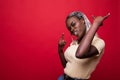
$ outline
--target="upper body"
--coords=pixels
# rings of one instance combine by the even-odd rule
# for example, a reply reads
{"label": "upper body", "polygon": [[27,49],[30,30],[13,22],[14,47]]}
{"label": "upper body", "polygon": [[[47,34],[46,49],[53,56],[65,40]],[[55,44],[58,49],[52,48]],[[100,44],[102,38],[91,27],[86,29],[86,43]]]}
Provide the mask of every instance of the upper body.
{"label": "upper body", "polygon": [[90,78],[90,74],[93,72],[99,61],[102,55],[102,53],[104,49],[105,45],[104,41],[97,36],[96,33],[103,22],[110,14],[105,15],[107,16],[101,17],[103,16],[94,17],[94,20],[92,25],[90,25],[90,23],[86,16],[81,12],[72,12],[66,19],[66,24],[67,28],[71,34],[77,37],[76,44],[72,44],[66,49],[65,54],[64,56],[63,53],[64,53],[63,49],[66,43],[66,41],[64,39],[64,33],[62,36],[59,41],[58,46],[58,50],[62,64],[63,64],[65,74],[66,74],[73,78],[81,78],[86,79]]}
{"label": "upper body", "polygon": [[64,73],[73,78],[78,78],[78,79],[80,78],[85,79],[89,79],[91,74],[95,69],[101,58],[102,57],[105,45],[104,41],[98,37],[96,35],[93,40],[91,45],[92,45],[98,50],[98,54],[87,58],[81,59],[76,57],[75,54],[77,49],[80,44],[76,43],[78,42],[76,41],[71,42],[70,46],[67,48],[64,54],[66,61],[67,61],[66,66],[64,69]]}

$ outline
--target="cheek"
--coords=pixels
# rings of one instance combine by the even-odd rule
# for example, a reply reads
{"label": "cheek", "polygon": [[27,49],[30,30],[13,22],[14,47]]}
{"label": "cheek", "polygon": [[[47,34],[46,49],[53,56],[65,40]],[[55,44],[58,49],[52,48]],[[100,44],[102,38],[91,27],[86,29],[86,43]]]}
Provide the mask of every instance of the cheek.
{"label": "cheek", "polygon": [[86,32],[86,26],[83,26],[83,33]]}
{"label": "cheek", "polygon": [[80,29],[80,30],[82,33],[86,32],[86,27],[85,26],[81,26]]}
{"label": "cheek", "polygon": [[76,27],[81,30],[83,29],[83,26],[79,23],[75,25],[77,26]]}
{"label": "cheek", "polygon": [[77,23],[76,26],[77,28],[81,28],[81,24],[79,23]]}

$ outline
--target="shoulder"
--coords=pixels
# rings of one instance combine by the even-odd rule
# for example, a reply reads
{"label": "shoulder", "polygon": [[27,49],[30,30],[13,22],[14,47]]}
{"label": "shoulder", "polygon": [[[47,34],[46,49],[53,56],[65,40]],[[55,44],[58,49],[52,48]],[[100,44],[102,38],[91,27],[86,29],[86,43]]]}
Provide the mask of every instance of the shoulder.
{"label": "shoulder", "polygon": [[99,37],[98,36],[94,36],[92,43],[93,45],[96,44],[100,44],[105,45],[105,41]]}
{"label": "shoulder", "polygon": [[105,47],[105,43],[104,40],[97,36],[95,36],[92,42],[92,44],[95,48],[96,46],[96,50],[97,49],[99,53],[103,53],[101,52],[103,51]]}

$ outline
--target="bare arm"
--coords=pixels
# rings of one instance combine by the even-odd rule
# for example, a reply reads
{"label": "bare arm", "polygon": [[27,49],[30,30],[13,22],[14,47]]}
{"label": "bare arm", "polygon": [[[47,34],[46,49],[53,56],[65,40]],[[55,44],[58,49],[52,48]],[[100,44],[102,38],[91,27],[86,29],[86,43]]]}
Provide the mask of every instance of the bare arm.
{"label": "bare arm", "polygon": [[93,46],[91,44],[93,39],[95,35],[95,34],[99,28],[100,25],[101,27],[101,25],[105,19],[109,17],[110,14],[107,14],[107,15],[103,17],[99,16],[95,18],[93,24],[90,28],[88,32],[86,34],[81,41],[76,53],[76,57],[79,58],[85,58],[90,57],[94,55],[98,54],[98,53],[97,49]]}
{"label": "bare arm", "polygon": [[58,43],[58,50],[59,56],[63,66],[64,67],[66,66],[67,60],[66,62],[63,52],[64,54],[63,50],[64,46],[65,46],[66,42],[64,39],[64,35],[63,33]]}

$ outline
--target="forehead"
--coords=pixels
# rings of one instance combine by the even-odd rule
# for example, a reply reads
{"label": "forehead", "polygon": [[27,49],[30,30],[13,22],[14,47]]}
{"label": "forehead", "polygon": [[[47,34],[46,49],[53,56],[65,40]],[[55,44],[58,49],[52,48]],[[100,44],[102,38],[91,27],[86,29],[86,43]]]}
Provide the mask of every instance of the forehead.
{"label": "forehead", "polygon": [[77,21],[80,20],[76,17],[75,16],[68,18],[67,22],[73,21],[73,20]]}
{"label": "forehead", "polygon": [[76,17],[74,16],[67,19],[67,24],[69,24],[73,21],[78,21],[80,20]]}

